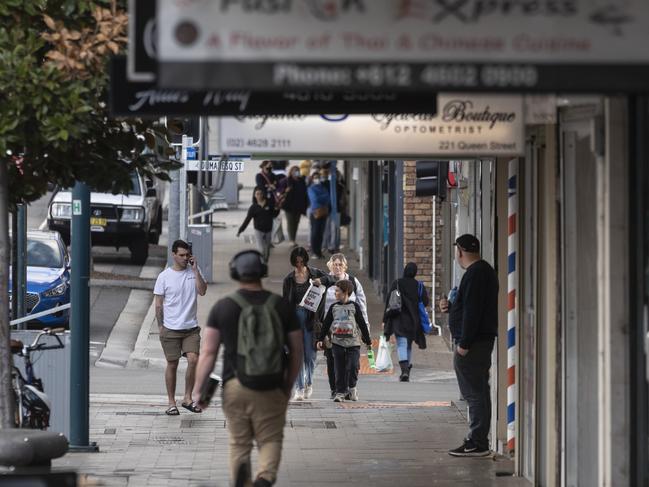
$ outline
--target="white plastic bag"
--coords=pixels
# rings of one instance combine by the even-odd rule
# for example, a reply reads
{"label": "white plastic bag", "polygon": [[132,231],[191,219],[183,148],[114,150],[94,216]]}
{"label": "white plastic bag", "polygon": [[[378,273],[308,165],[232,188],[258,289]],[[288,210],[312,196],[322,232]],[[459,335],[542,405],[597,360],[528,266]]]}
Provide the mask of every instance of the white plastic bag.
{"label": "white plastic bag", "polygon": [[385,371],[393,369],[393,363],[391,357],[390,345],[383,335],[381,335],[375,364],[377,371]]}
{"label": "white plastic bag", "polygon": [[299,304],[299,305],[312,312],[316,312],[318,308],[325,290],[325,286],[315,286],[312,280],[310,280],[310,285],[307,291]]}

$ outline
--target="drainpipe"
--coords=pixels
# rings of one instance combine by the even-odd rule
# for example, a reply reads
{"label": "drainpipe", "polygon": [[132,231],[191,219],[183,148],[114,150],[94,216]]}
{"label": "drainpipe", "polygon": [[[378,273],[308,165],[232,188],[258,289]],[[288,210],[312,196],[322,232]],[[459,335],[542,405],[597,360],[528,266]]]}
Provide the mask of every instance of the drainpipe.
{"label": "drainpipe", "polygon": [[436,212],[436,197],[432,197],[432,273],[431,296],[431,323],[437,330],[437,335],[442,336],[442,328],[437,324],[436,317],[436,285],[435,287],[436,279],[436,255],[437,251],[436,230],[436,221],[437,217]]}

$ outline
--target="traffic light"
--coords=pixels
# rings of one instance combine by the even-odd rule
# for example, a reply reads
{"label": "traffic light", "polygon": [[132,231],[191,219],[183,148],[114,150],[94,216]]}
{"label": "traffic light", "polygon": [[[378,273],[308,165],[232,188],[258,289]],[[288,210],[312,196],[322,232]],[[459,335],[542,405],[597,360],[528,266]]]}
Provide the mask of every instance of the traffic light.
{"label": "traffic light", "polygon": [[431,161],[416,161],[416,181],[415,194],[417,197],[428,196],[435,196],[445,200],[447,187],[448,165],[448,161],[436,160]]}

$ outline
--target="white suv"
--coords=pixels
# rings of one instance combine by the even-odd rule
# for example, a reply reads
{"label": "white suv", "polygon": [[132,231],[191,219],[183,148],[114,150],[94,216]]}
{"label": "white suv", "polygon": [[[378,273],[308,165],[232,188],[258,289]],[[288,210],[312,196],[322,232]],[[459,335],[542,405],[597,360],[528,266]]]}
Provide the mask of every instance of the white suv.
{"label": "white suv", "polygon": [[[91,242],[92,246],[113,246],[118,249],[125,246],[130,249],[132,264],[143,265],[147,260],[149,243],[157,244],[162,228],[162,214],[163,186],[159,180],[133,172],[131,177],[132,187],[128,194],[116,194],[96,192],[91,192],[91,212],[90,216]],[[70,245],[71,204],[72,196],[70,188],[56,192],[50,203],[48,213],[48,229],[60,232],[66,244]]]}

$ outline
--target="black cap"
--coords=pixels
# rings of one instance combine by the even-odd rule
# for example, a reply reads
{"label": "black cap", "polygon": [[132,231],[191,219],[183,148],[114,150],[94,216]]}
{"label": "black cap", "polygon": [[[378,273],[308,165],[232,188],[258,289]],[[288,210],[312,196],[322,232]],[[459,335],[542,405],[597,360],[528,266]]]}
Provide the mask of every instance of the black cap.
{"label": "black cap", "polygon": [[456,239],[455,244],[457,246],[462,250],[466,252],[473,253],[480,253],[480,243],[477,237],[473,235],[469,234],[464,234]]}

